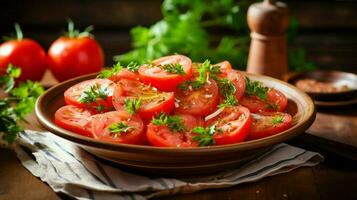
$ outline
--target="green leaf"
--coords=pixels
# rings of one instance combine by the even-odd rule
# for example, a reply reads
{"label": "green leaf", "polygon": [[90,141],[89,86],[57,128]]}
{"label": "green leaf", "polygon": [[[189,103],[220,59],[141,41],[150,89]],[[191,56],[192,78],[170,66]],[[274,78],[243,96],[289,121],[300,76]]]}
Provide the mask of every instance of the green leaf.
{"label": "green leaf", "polygon": [[171,131],[176,132],[183,132],[187,129],[186,128],[180,116],[169,116],[164,113],[161,113],[152,119],[151,123],[157,126],[167,126]]}
{"label": "green leaf", "polygon": [[82,92],[81,96],[79,97],[78,101],[82,103],[87,103],[97,102],[98,99],[101,99],[106,100],[108,97],[109,93],[108,88],[104,85],[101,86],[97,84],[95,84],[91,86],[86,90]]}
{"label": "green leaf", "polygon": [[142,102],[141,98],[127,98],[124,102],[125,109],[128,113],[133,115],[134,114],[138,111],[142,103]]}
{"label": "green leaf", "polygon": [[216,131],[216,128],[213,124],[212,126],[204,128],[205,127],[198,126],[191,130],[193,131],[190,132],[198,134],[192,138],[194,140],[198,142],[199,144],[199,146],[205,146],[214,145],[215,143],[214,139],[213,137]]}
{"label": "green leaf", "polygon": [[276,125],[277,124],[283,123],[284,121],[284,117],[282,116],[276,116],[272,118],[272,124]]}
{"label": "green leaf", "polygon": [[186,75],[184,74],[186,74],[182,67],[182,65],[178,63],[173,63],[175,64],[169,64],[161,65],[157,66],[172,74]]}
{"label": "green leaf", "polygon": [[127,133],[133,130],[134,128],[130,126],[128,126],[125,122],[119,121],[121,122],[111,124],[108,128],[108,129],[111,133],[116,135],[118,134]]}
{"label": "green leaf", "polygon": [[247,76],[246,78],[246,84],[245,93],[246,93],[250,96],[255,96],[259,98],[264,101],[267,100],[267,93],[269,90],[269,88],[264,86],[263,85],[261,82],[257,81],[251,81]]}

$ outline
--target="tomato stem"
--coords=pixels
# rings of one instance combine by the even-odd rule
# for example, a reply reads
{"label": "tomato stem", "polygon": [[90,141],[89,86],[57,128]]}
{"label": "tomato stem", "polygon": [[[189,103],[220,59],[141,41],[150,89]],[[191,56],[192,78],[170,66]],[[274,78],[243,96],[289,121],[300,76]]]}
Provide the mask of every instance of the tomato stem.
{"label": "tomato stem", "polygon": [[67,20],[68,24],[68,32],[65,34],[70,38],[76,38],[89,37],[93,37],[93,35],[89,32],[93,31],[94,27],[91,25],[85,28],[83,32],[81,32],[78,30],[74,28],[74,22],[70,19]]}
{"label": "tomato stem", "polygon": [[16,22],[14,26],[15,28],[16,36],[17,40],[22,40],[23,39],[23,35],[20,25],[17,23]]}

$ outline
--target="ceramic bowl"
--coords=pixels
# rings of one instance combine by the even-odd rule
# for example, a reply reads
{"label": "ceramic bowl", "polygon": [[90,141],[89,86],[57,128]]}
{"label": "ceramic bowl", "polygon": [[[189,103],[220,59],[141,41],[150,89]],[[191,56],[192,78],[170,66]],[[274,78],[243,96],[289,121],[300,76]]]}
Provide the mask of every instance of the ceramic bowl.
{"label": "ceramic bowl", "polygon": [[40,123],[50,132],[77,144],[82,148],[100,158],[113,162],[123,168],[140,173],[144,173],[157,174],[167,176],[190,176],[211,173],[231,168],[240,165],[258,157],[270,149],[275,145],[286,141],[300,134],[304,133],[313,122],[315,118],[315,108],[312,99],[305,93],[299,90],[295,87],[287,83],[267,76],[249,74],[242,72],[251,79],[260,81],[269,87],[273,87],[283,92],[289,98],[287,112],[293,116],[293,125],[290,129],[275,135],[261,139],[234,144],[218,146],[201,147],[193,148],[180,148],[158,147],[138,145],[119,144],[104,142],[79,135],[58,126],[54,123],[54,114],[57,109],[64,105],[64,101],[63,94],[66,89],[75,84],[88,79],[94,78],[96,74],[87,75],[79,77],[60,83],[49,89],[37,99],[35,110],[36,115]]}

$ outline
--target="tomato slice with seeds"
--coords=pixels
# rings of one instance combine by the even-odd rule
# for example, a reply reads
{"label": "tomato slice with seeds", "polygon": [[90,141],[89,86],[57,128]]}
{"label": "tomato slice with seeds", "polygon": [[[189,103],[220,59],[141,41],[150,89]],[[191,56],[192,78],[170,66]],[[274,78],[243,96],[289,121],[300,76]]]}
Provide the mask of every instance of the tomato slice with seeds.
{"label": "tomato slice with seeds", "polygon": [[217,107],[219,100],[219,91],[217,83],[213,79],[209,79],[201,88],[195,90],[190,87],[186,90],[179,89],[176,94],[176,99],[175,112],[180,113],[189,114],[197,116],[205,116],[213,112]]}
{"label": "tomato slice with seeds", "polygon": [[[96,139],[103,141],[115,143],[136,144],[141,144],[145,136],[144,129],[144,125],[142,120],[139,116],[135,115],[135,116],[131,115],[124,111],[113,111],[102,114],[99,114],[92,116],[92,125],[91,123],[93,136]],[[121,123],[125,125],[127,129],[122,129],[125,131],[119,132],[111,131],[110,127],[114,126]]]}
{"label": "tomato slice with seeds", "polygon": [[268,91],[267,96],[267,101],[264,101],[255,96],[250,96],[246,94],[240,99],[239,103],[242,105],[247,107],[250,111],[254,113],[263,112],[281,112],[285,111],[286,108],[288,103],[287,97],[281,92],[273,88]]}
{"label": "tomato slice with seeds", "polygon": [[230,62],[228,61],[224,61],[220,62],[212,65],[215,66],[219,66],[223,76],[224,76],[228,73],[227,72],[232,70],[232,66]]}
{"label": "tomato slice with seeds", "polygon": [[238,100],[242,98],[244,94],[245,88],[246,87],[245,76],[238,71],[236,70],[228,70],[227,72],[226,70],[227,78],[228,80],[232,81],[232,82],[234,85],[236,90],[235,92],[235,96]]}
{"label": "tomato slice with seeds", "polygon": [[127,79],[139,80],[139,74],[135,72],[131,71],[127,69],[121,69],[120,72],[119,72],[108,78],[109,79],[115,82],[117,82],[122,79],[124,78]]}
{"label": "tomato slice with seeds", "polygon": [[80,108],[72,105],[67,105],[58,109],[55,113],[55,118],[54,120],[57,125],[63,128],[83,136],[92,137],[91,128],[91,119],[92,114],[90,110],[84,108]]}
{"label": "tomato slice with seeds", "polygon": [[252,124],[250,128],[250,131],[248,135],[248,139],[251,140],[258,139],[270,136],[281,132],[291,127],[292,123],[292,119],[291,115],[287,113],[277,112],[264,112],[266,113],[252,114],[251,113],[252,120]]}
{"label": "tomato slice with seeds", "polygon": [[[90,79],[92,80],[87,80],[79,83],[71,87],[64,92],[64,98],[66,104],[84,108],[89,108],[94,110],[98,110],[105,111],[112,110],[113,105],[112,104],[112,98],[115,85],[113,81],[106,79]],[[86,102],[82,102],[81,99],[86,96],[85,93],[91,90],[92,87],[96,93],[100,92],[104,94],[105,98],[103,98],[97,94],[97,98],[92,99],[93,101]]]}
{"label": "tomato slice with seeds", "polygon": [[191,132],[192,129],[197,126],[201,126],[204,124],[203,123],[202,119],[194,117],[195,116],[184,114],[180,114],[178,115],[174,115],[181,118],[186,130],[185,132],[174,132],[170,130],[167,126],[158,126],[151,123],[147,125],[147,134],[146,132],[147,139],[151,145],[155,146],[164,147],[197,147],[198,145],[197,141],[193,140],[192,137],[194,136]]}
{"label": "tomato slice with seeds", "polygon": [[173,110],[174,106],[174,102],[175,100],[173,92],[162,92],[158,90],[154,87],[141,83],[140,81],[127,79],[121,79],[117,84],[114,93],[113,104],[116,110],[125,110],[125,99],[141,99],[141,105],[137,113],[145,120],[151,120],[152,117],[162,112],[169,113]]}
{"label": "tomato slice with seeds", "polygon": [[[169,56],[158,58],[160,59],[155,60],[150,64],[146,64],[140,67],[138,71],[140,79],[143,82],[151,85],[162,91],[175,91],[177,86],[182,82],[190,77],[192,73],[192,61],[188,57],[181,55],[173,55]],[[174,73],[169,72],[164,69],[163,66],[168,65],[174,65],[178,64],[182,67],[184,74],[180,74]]]}
{"label": "tomato slice with seeds", "polygon": [[233,107],[219,108],[224,110],[217,115],[213,118],[208,120],[206,124],[210,126],[215,124],[216,128],[216,131],[213,137],[216,145],[220,145],[236,143],[243,142],[246,138],[248,134],[251,123],[251,119],[250,112],[246,107],[240,106],[235,106]]}

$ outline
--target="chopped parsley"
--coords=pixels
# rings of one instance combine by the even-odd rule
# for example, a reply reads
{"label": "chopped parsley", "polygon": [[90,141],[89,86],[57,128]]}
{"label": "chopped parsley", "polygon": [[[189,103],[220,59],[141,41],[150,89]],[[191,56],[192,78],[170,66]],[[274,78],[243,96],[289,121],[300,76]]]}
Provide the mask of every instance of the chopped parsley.
{"label": "chopped parsley", "polygon": [[234,95],[229,95],[231,96],[227,96],[224,101],[224,102],[218,105],[219,108],[229,107],[232,106],[236,106],[238,103],[238,101]]}
{"label": "chopped parsley", "polygon": [[133,72],[137,72],[140,66],[139,64],[133,61],[126,66],[122,66],[119,61],[110,69],[106,69],[101,71],[97,78],[109,78],[114,75],[120,72],[124,68],[129,70]]}
{"label": "chopped parsley", "polygon": [[284,117],[282,116],[276,116],[272,118],[272,124],[276,125],[277,124],[283,123],[284,121]]}
{"label": "chopped parsley", "polygon": [[178,63],[174,63],[176,64],[171,64],[159,65],[158,67],[162,68],[163,69],[167,72],[173,74],[185,75],[186,74],[184,70],[183,69],[182,65]]}
{"label": "chopped parsley", "polygon": [[191,81],[193,80],[186,81],[180,84],[179,87],[180,89],[185,90],[186,90],[190,88],[189,86],[191,86],[193,90],[199,89],[204,85],[205,85],[208,79],[210,78],[217,79],[217,75],[221,73],[219,66],[212,66],[209,60],[206,60],[201,66],[197,66],[199,75],[198,76],[195,80]]}
{"label": "chopped parsley", "polygon": [[263,86],[262,82],[258,81],[251,81],[247,76],[246,79],[246,85],[245,92],[250,96],[256,96],[262,100],[266,101],[267,99],[267,93],[269,90],[269,88],[264,86]]}
{"label": "chopped parsley", "polygon": [[120,122],[111,124],[108,128],[108,129],[111,133],[116,134],[126,133],[133,130],[133,127],[129,126],[125,123],[121,121]]}
{"label": "chopped parsley", "polygon": [[130,114],[135,114],[139,109],[142,103],[142,99],[140,98],[129,98],[124,101],[125,110]]}
{"label": "chopped parsley", "polygon": [[218,106],[221,107],[236,106],[238,103],[238,101],[235,96],[236,88],[232,81],[227,79],[228,78],[221,78],[223,79],[218,79],[217,81],[220,91],[220,92],[225,98],[224,102]]}
{"label": "chopped parsley", "polygon": [[212,126],[204,128],[205,127],[198,126],[192,129],[191,133],[196,133],[197,135],[192,138],[194,140],[198,142],[199,144],[199,146],[205,146],[214,145],[215,143],[213,136],[215,134],[216,130],[216,126],[214,125],[213,125]]}
{"label": "chopped parsley", "polygon": [[185,128],[182,118],[178,116],[169,116],[164,113],[161,113],[152,119],[151,123],[154,125],[159,126],[166,126],[171,130],[169,131],[178,132],[182,132],[186,130],[186,126]]}
{"label": "chopped parsley", "polygon": [[101,99],[106,100],[108,97],[108,91],[107,87],[101,86],[97,85],[99,84],[95,84],[93,85],[82,93],[78,100],[79,102],[84,103],[88,103],[97,102],[98,99]]}

